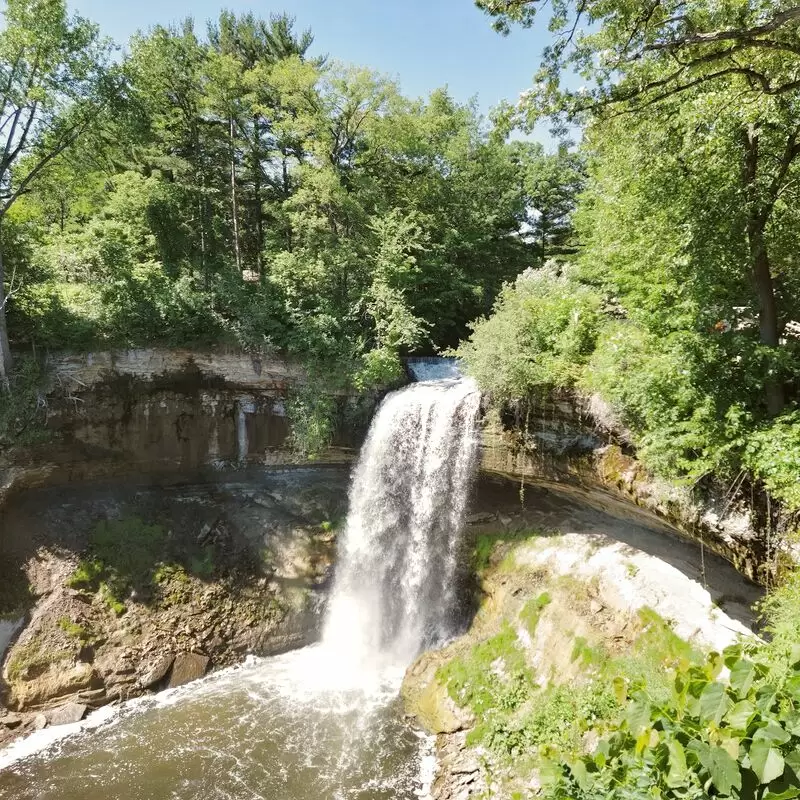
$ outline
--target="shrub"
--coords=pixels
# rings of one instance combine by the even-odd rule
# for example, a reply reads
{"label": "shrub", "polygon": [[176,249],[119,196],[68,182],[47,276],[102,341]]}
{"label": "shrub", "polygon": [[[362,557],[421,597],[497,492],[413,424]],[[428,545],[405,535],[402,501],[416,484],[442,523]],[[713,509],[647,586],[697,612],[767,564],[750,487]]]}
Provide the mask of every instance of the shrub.
{"label": "shrub", "polygon": [[47,412],[46,389],[46,375],[41,363],[34,358],[19,357],[16,362],[10,378],[10,391],[6,392],[0,387],[0,445],[9,446],[17,444],[28,445],[48,440],[50,433],[46,430]]}
{"label": "shrub", "polygon": [[465,363],[468,372],[476,379],[483,390],[489,392],[498,400],[509,400],[522,398],[537,390],[574,385],[595,345],[601,324],[601,298],[589,288],[575,283],[551,269],[536,270],[528,269],[514,283],[504,285],[492,315],[473,324],[470,339],[461,344],[455,354]]}
{"label": "shrub", "polygon": [[800,411],[793,411],[763,424],[748,437],[744,459],[747,466],[758,479],[762,481],[775,498],[783,502],[789,511],[800,510]]}
{"label": "shrub", "polygon": [[[781,687],[771,682],[769,665],[759,660],[757,648],[748,653],[739,645],[718,654],[712,652],[704,665],[681,669],[676,676],[672,694],[667,702],[654,701],[644,684],[634,687],[624,714],[590,756],[553,760],[545,771],[549,778],[545,796],[577,800],[627,798],[705,798],[711,796],[751,798],[792,798],[800,795],[800,664],[793,665],[790,678]],[[721,679],[722,666],[728,667],[729,677]]]}

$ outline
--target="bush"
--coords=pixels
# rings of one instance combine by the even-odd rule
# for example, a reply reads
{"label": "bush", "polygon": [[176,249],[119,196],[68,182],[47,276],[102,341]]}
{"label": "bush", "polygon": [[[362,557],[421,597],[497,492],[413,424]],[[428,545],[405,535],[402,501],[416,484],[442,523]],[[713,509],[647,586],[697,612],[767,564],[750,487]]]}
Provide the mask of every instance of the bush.
{"label": "bush", "polygon": [[761,480],[774,497],[784,503],[789,512],[800,510],[800,411],[793,411],[763,424],[748,437],[744,459],[747,466],[756,477]]}
{"label": "bush", "polygon": [[468,373],[477,380],[482,389],[501,401],[523,398],[534,392],[554,387],[570,387],[576,383],[588,358],[592,353],[601,325],[601,299],[594,291],[546,268],[536,271],[530,269],[521,274],[514,283],[505,285],[490,317],[480,320],[473,324],[470,339],[460,345],[455,355],[465,363]]}
{"label": "bush", "polygon": [[[590,756],[553,761],[545,771],[550,778],[546,796],[577,800],[627,798],[705,798],[711,796],[750,798],[794,798],[800,794],[800,663],[792,666],[790,678],[781,687],[771,682],[769,665],[759,660],[759,648],[746,652],[740,645],[726,649],[722,656],[712,652],[705,664],[678,671],[669,702],[654,702],[644,684],[633,688],[624,715]],[[729,670],[728,678],[722,678],[723,665]]]}
{"label": "bush", "polygon": [[47,415],[45,373],[40,362],[34,358],[19,357],[16,362],[10,378],[10,386],[7,392],[0,387],[0,445],[6,446],[35,444],[47,440],[50,435],[46,428]]}
{"label": "bush", "polygon": [[741,405],[725,405],[725,385],[716,380],[713,364],[718,356],[702,336],[687,331],[659,337],[631,323],[614,323],[604,330],[581,381],[581,388],[590,393],[598,393],[614,410],[633,433],[638,455],[645,464],[659,474],[673,478],[695,478],[708,472],[729,470],[739,448],[749,420]]}

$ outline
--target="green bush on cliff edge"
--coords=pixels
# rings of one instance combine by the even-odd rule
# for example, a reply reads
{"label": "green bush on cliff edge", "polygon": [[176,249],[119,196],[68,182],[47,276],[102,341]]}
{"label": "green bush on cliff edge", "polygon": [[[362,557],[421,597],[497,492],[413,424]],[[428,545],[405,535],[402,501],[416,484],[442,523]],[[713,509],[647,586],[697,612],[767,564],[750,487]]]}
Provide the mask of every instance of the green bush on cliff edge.
{"label": "green bush on cliff edge", "polygon": [[707,656],[705,663],[679,666],[667,698],[655,696],[647,681],[635,682],[628,691],[623,714],[613,722],[592,753],[578,756],[564,752],[553,753],[543,766],[543,795],[558,800],[613,800],[625,798],[668,798],[678,800],[713,797],[729,797],[745,800],[791,800],[800,796],[800,622],[800,573],[795,573],[767,599],[762,608],[770,641],[747,642]]}

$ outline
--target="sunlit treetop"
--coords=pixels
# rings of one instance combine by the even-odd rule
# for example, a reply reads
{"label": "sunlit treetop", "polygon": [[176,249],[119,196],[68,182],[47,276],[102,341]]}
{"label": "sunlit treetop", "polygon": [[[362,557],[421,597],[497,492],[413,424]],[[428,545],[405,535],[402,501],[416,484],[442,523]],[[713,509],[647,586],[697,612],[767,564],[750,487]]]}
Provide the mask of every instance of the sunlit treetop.
{"label": "sunlit treetop", "polygon": [[[800,86],[800,4],[767,0],[558,0],[476,0],[478,6],[495,18],[494,28],[506,34],[515,23],[527,28],[540,23],[549,26],[554,41],[546,48],[532,89],[523,95],[516,109],[517,121],[528,125],[545,116],[575,121],[585,112],[608,113],[637,110],[698,87],[733,86],[750,95],[781,98],[794,103]],[[564,77],[574,72],[587,84],[577,89],[565,87]]]}

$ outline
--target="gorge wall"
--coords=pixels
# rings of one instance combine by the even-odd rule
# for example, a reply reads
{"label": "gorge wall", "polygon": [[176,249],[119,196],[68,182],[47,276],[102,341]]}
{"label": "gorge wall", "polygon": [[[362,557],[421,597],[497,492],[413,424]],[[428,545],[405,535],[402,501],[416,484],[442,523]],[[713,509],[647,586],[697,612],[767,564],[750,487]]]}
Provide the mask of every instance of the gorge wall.
{"label": "gorge wall", "polygon": [[738,571],[757,582],[768,583],[777,566],[779,521],[759,518],[752,500],[711,479],[701,486],[682,486],[653,478],[637,459],[625,433],[598,399],[578,396],[568,392],[552,392],[525,407],[488,410],[484,416],[482,469],[518,481],[523,492],[526,484],[557,487],[602,510],[647,524],[666,523],[675,531],[730,561]]}
{"label": "gorge wall", "polygon": [[[267,357],[224,348],[202,351],[152,348],[98,353],[58,354],[49,357],[50,391],[40,397],[41,413],[54,437],[44,445],[0,454],[0,502],[8,490],[129,474],[167,476],[247,464],[289,465],[304,461],[290,446],[287,402],[293,389],[308,385],[303,369],[279,357]],[[525,483],[557,486],[578,493],[584,501],[621,514],[665,522],[732,562],[746,576],[765,583],[774,568],[776,549],[769,541],[773,520],[758,519],[743,498],[733,496],[723,487],[683,488],[652,479],[643,468],[618,427],[607,422],[608,412],[590,399],[556,391],[523,409],[487,410],[483,423],[482,469]],[[333,445],[317,459],[318,463],[350,462],[357,451],[381,393],[366,396],[336,395],[336,424]]]}
{"label": "gorge wall", "polygon": [[[46,363],[50,387],[39,395],[39,414],[51,436],[43,445],[15,449],[0,456],[0,498],[11,489],[129,474],[166,475],[247,463],[296,464],[299,456],[288,445],[287,403],[291,390],[305,385],[307,379],[301,368],[278,357],[269,358],[221,348],[205,351],[154,348],[95,353],[50,355]],[[335,396],[337,421],[333,445],[318,459],[326,463],[349,461],[364,435],[377,396]]]}
{"label": "gorge wall", "polygon": [[[58,719],[65,702],[75,713],[174,682],[185,678],[184,661],[196,672],[241,660],[246,652],[270,653],[314,639],[326,599],[335,547],[335,524],[345,511],[349,466],[360,445],[379,395],[335,397],[337,425],[333,444],[311,468],[290,446],[286,408],[293,389],[308,386],[304,372],[288,361],[221,349],[203,352],[153,349],[52,356],[49,361],[50,389],[39,397],[40,413],[52,437],[44,443],[0,453],[0,622],[19,636],[3,658],[4,703],[15,712],[4,717],[0,700],[0,738]],[[587,400],[556,393],[522,411],[484,409],[481,470],[517,483],[497,508],[489,509],[479,492],[470,500],[471,530],[498,533],[518,528],[526,507],[545,509],[549,489],[613,516],[683,534],[732,562],[743,574],[762,580],[769,551],[745,508],[708,493],[701,503],[691,492],[651,480],[618,433],[609,427]],[[81,569],[93,568],[88,556],[104,524],[148,542],[158,527],[158,550],[148,559],[147,543],[137,565],[107,553],[103,573],[80,580]],[[112,598],[104,587],[109,576],[122,575],[122,589]],[[696,558],[703,572],[706,564],[701,551]]]}

